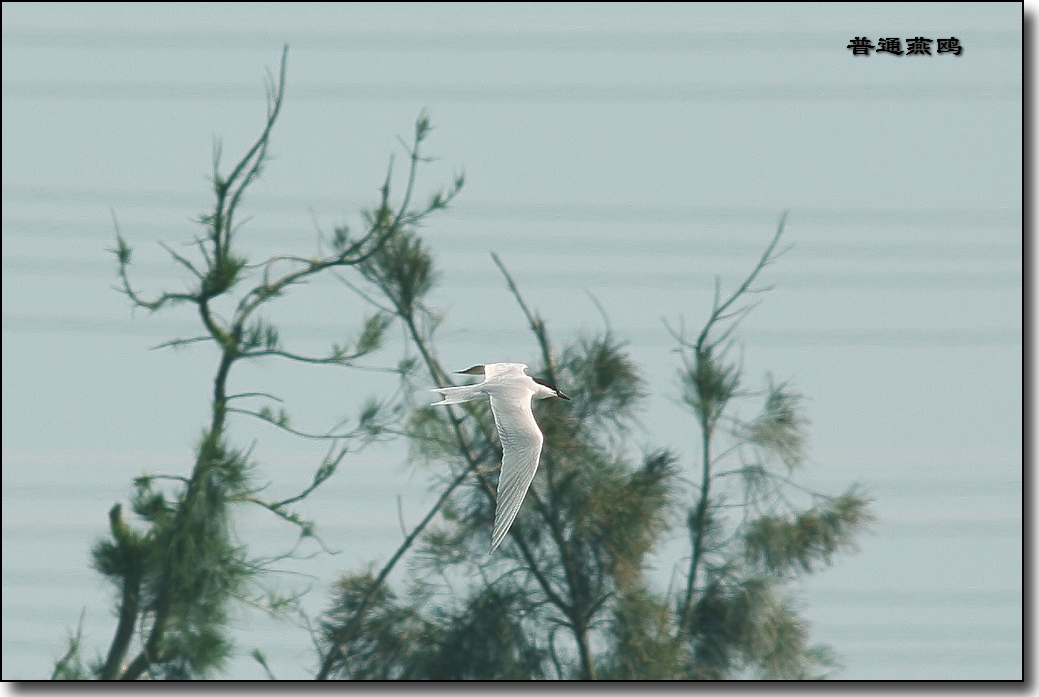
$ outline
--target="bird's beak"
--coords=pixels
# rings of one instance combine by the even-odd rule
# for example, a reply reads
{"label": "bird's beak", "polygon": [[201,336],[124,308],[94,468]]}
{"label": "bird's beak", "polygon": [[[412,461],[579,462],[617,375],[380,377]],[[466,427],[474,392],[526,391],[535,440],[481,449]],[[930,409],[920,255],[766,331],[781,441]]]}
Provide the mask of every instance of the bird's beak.
{"label": "bird's beak", "polygon": [[456,374],[481,375],[485,374],[485,365],[476,365],[462,371],[456,371]]}
{"label": "bird's beak", "polygon": [[570,398],[558,390],[556,390],[557,396],[562,399],[567,401],[571,401]]}

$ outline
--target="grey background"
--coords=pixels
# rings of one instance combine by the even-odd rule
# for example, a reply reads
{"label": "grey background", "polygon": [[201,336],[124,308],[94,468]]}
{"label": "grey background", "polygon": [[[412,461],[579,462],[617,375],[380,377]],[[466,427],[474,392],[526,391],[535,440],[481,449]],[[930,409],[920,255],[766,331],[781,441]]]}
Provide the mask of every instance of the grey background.
{"label": "grey background", "polygon": [[[424,107],[436,126],[418,190],[428,193],[464,169],[468,183],[451,210],[434,218],[424,233],[444,274],[431,302],[446,314],[438,346],[447,365],[536,360],[536,347],[489,256],[496,249],[560,345],[603,327],[592,293],[646,375],[651,394],[629,448],[673,446],[690,472],[697,468],[694,422],[676,404],[674,344],[661,320],[697,327],[707,314],[716,275],[729,289],[749,270],[786,209],[791,249],[762,279],[775,288],[744,324],[742,354],[749,383],[763,385],[767,371],[805,392],[812,421],[808,484],[833,493],[858,480],[873,495],[880,518],[855,555],[797,584],[817,640],[833,644],[844,664],[840,678],[1021,678],[1021,14],[1014,3],[607,5],[65,5],[3,4],[3,679],[45,677],[83,611],[86,647],[103,651],[113,632],[109,588],[87,567],[89,547],[104,531],[107,511],[141,472],[186,472],[203,422],[215,360],[210,350],[150,351],[159,341],[195,332],[188,313],[132,314],[114,285],[112,212],[135,250],[134,278],[148,290],[176,287],[184,280],[155,242],[187,241],[210,202],[207,186],[214,138],[220,139],[228,166],[256,136],[263,118],[263,69],[276,67],[282,44],[291,44],[286,102],[264,178],[249,194],[241,240],[254,260],[276,252],[314,253],[318,236],[374,202],[388,162]],[[338,555],[288,564],[283,587],[313,586],[305,606],[318,614],[337,573],[386,560],[401,538],[397,509],[413,525],[433,499],[423,486],[430,472],[407,464],[404,444],[391,443],[351,458],[306,510]],[[384,375],[267,364],[240,372],[234,387],[279,393],[299,425],[319,431],[356,412],[365,397],[394,388]],[[364,307],[340,286],[316,284],[287,298],[272,315],[293,349],[316,352],[353,331]],[[312,676],[313,654],[303,630],[247,611],[239,617],[233,677],[261,677],[247,650],[263,648],[279,678]],[[272,495],[301,490],[323,453],[248,422],[233,424],[236,442],[251,443]],[[959,37],[964,55],[853,57],[846,47],[852,37]],[[273,553],[293,535],[257,511],[243,511],[242,537]],[[685,549],[678,533],[655,557],[657,579],[665,586]],[[395,364],[401,341],[396,332],[373,366]]]}

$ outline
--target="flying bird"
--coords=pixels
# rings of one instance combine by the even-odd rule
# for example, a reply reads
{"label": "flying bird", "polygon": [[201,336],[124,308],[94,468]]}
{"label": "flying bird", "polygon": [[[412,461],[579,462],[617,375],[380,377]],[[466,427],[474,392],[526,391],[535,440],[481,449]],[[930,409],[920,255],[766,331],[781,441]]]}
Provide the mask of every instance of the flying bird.
{"label": "flying bird", "polygon": [[500,545],[516,517],[538,467],[543,443],[543,434],[533,415],[532,401],[556,397],[570,401],[568,397],[551,384],[526,374],[527,365],[514,363],[496,363],[474,366],[458,374],[483,375],[484,381],[473,385],[437,388],[431,391],[442,393],[443,399],[433,405],[446,405],[462,403],[488,396],[502,448],[503,456],[499,478],[494,528],[492,535],[491,553]]}

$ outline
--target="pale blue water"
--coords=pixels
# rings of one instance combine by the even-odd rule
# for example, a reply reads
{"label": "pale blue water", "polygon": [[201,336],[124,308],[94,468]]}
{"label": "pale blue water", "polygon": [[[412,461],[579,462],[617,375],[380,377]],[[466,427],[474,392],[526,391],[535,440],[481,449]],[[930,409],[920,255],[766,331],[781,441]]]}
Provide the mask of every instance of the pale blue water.
{"label": "pale blue water", "polygon": [[[428,147],[439,159],[419,177],[422,196],[464,168],[469,182],[453,208],[422,231],[444,274],[429,303],[446,314],[438,348],[449,367],[498,360],[535,361],[535,345],[488,255],[497,250],[560,345],[603,327],[592,293],[645,373],[651,395],[631,447],[672,446],[692,472],[697,451],[691,419],[676,407],[674,344],[661,319],[697,328],[709,308],[716,275],[730,289],[754,263],[783,209],[790,209],[786,239],[795,245],[762,279],[775,288],[743,326],[743,362],[751,384],[763,384],[766,372],[793,382],[809,399],[813,485],[834,492],[857,480],[874,496],[880,520],[855,554],[805,582],[803,600],[816,640],[832,644],[846,667],[837,677],[870,679],[1021,678],[1021,328],[1020,23],[1015,6],[620,6],[531,8],[436,6],[270,6],[247,15],[222,4],[203,11],[213,33],[194,32],[198,17],[174,6],[5,6],[3,130],[3,678],[45,678],[82,612],[87,649],[104,650],[114,628],[109,590],[87,566],[90,547],[136,474],[186,471],[203,418],[214,363],[208,350],[149,351],[157,342],[196,331],[188,313],[133,316],[114,290],[112,209],[136,251],[135,277],[150,291],[180,282],[154,241],[181,242],[209,201],[205,182],[213,134],[222,135],[227,161],[247,145],[262,119],[261,68],[275,64],[283,40],[292,42],[286,106],[265,178],[252,192],[242,239],[253,259],[288,251],[313,254],[317,236],[374,201],[398,133],[406,137],[420,108],[430,107],[436,129]],[[422,472],[405,467],[401,443],[353,456],[306,510],[337,555],[293,563],[285,583],[314,584],[305,606],[316,615],[337,572],[386,559],[400,539],[397,497],[406,524],[417,521],[431,501]],[[281,394],[298,424],[325,429],[394,382],[375,373],[320,371],[271,363],[242,371],[236,385]],[[352,332],[364,307],[338,285],[300,287],[271,313],[294,350],[318,352]],[[232,677],[262,677],[247,650],[261,647],[279,678],[312,676],[313,652],[303,629],[243,613]],[[252,443],[274,492],[288,495],[304,487],[323,453],[244,422],[234,428],[239,444]],[[854,35],[920,31],[961,37],[966,54],[853,62],[843,47]],[[292,534],[254,511],[243,519],[242,535],[272,553]],[[674,540],[656,558],[662,587],[683,550]],[[400,353],[393,344],[375,363],[393,364]]]}

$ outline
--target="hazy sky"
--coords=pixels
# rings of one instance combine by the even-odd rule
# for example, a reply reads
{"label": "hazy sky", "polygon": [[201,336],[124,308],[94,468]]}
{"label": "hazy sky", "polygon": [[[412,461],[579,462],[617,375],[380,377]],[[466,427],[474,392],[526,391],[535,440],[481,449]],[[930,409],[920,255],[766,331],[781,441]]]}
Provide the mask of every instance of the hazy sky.
{"label": "hazy sky", "polygon": [[[135,278],[148,290],[176,287],[184,280],[155,242],[187,242],[211,199],[206,185],[217,139],[228,166],[256,136],[264,115],[263,77],[289,43],[288,88],[267,171],[249,196],[242,240],[252,256],[315,252],[318,236],[374,202],[390,157],[424,108],[436,127],[418,190],[430,193],[464,170],[468,182],[453,207],[423,231],[443,274],[431,301],[445,314],[439,351],[448,365],[537,358],[533,342],[488,255],[496,249],[561,345],[603,327],[593,294],[649,379],[643,430],[631,446],[673,446],[692,470],[696,443],[690,418],[676,407],[674,344],[661,319],[698,327],[709,307],[715,276],[731,286],[752,266],[785,209],[792,248],[764,279],[775,288],[745,325],[743,348],[748,379],[790,379],[809,399],[815,484],[833,491],[859,480],[874,494],[882,521],[861,548],[804,589],[816,639],[833,644],[853,678],[1020,677],[1022,159],[1020,6],[1014,3],[413,5],[3,3],[3,330],[4,678],[45,676],[84,606],[91,645],[100,650],[112,633],[105,588],[87,568],[89,545],[104,531],[107,510],[143,471],[184,471],[202,423],[214,362],[207,350],[148,351],[163,340],[196,332],[189,313],[135,314],[114,290],[113,213],[136,252]],[[401,466],[405,450],[391,445],[350,466],[315,504],[319,525],[347,551],[309,571],[328,583],[335,571],[386,558],[396,540],[396,495],[403,494],[411,522],[423,511],[422,477]],[[270,364],[243,372],[240,387],[280,393],[300,423],[326,428],[393,383],[371,374],[327,374]],[[301,289],[274,316],[292,347],[316,352],[352,331],[363,307],[335,284]],[[250,424],[239,425],[241,442],[260,439],[263,474],[287,492],[306,482],[314,457]],[[963,54],[853,56],[846,45],[859,36],[959,38]],[[391,366],[400,354],[396,343],[374,362]],[[369,540],[356,541],[358,523],[373,526]],[[244,660],[235,675],[259,674]],[[297,676],[287,656],[279,675]],[[260,641],[244,631],[243,651]]]}

